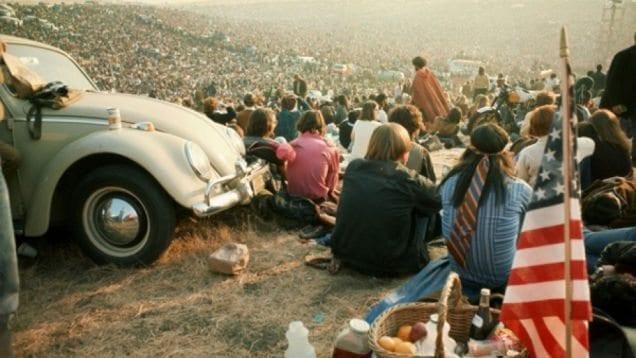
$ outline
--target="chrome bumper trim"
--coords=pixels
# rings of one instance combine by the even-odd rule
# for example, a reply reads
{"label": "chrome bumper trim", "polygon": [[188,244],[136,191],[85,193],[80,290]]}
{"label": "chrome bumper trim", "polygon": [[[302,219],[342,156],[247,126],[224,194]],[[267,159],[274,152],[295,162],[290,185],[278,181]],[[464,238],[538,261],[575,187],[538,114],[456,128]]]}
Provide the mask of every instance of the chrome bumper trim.
{"label": "chrome bumper trim", "polygon": [[[247,204],[255,196],[255,191],[252,185],[252,181],[254,177],[264,174],[269,171],[267,164],[260,159],[248,166],[244,160],[240,159],[236,164],[236,172],[234,174],[211,180],[207,184],[204,195],[204,202],[193,204],[192,209],[197,217],[206,217],[231,208],[240,204]],[[233,189],[224,192],[220,192],[220,187],[235,181],[237,185],[233,185]]]}

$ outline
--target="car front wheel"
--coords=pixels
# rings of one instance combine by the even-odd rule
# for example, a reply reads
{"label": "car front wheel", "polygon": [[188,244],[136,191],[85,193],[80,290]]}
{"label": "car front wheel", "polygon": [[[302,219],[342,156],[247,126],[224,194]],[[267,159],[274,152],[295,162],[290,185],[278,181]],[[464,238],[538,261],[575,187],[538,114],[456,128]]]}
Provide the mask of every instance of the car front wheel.
{"label": "car front wheel", "polygon": [[89,257],[99,264],[112,263],[121,266],[147,265],[155,261],[167,248],[171,241],[175,226],[176,217],[174,204],[171,199],[157,183],[143,171],[132,166],[118,165],[109,165],[92,171],[79,183],[72,197],[73,217],[73,228],[78,244]]}

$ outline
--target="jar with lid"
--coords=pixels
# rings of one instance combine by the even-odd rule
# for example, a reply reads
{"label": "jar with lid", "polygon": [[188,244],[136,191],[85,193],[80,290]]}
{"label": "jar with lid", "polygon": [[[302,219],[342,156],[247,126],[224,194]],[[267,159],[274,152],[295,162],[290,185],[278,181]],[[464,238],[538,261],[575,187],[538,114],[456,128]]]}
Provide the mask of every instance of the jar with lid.
{"label": "jar with lid", "polygon": [[352,319],[346,327],[341,332],[337,337],[332,357],[335,358],[370,358],[372,353],[368,343],[368,334],[370,327],[366,321],[359,319]]}

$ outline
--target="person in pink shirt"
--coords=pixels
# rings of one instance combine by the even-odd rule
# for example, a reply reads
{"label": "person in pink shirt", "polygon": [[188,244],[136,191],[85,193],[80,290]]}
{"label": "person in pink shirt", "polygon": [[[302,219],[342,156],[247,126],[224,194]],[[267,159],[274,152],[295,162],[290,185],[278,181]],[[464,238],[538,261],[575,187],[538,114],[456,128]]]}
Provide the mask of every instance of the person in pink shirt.
{"label": "person in pink shirt", "polygon": [[286,161],[287,191],[292,195],[305,197],[319,204],[330,199],[336,199],[334,191],[338,182],[340,155],[336,147],[324,138],[327,126],[320,111],[311,110],[304,113],[298,122],[297,127],[301,135],[288,145],[279,146],[276,153],[279,159]]}

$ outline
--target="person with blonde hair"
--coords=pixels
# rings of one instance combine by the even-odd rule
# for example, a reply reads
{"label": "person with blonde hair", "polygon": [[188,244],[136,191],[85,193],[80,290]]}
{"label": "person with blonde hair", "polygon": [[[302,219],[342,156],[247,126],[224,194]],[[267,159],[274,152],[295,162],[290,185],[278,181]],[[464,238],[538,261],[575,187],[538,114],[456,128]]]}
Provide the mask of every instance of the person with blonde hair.
{"label": "person with blonde hair", "polygon": [[411,146],[411,138],[405,128],[396,123],[387,123],[374,130],[364,159],[358,159],[351,162],[346,171],[336,219],[336,224],[330,244],[335,258],[344,265],[363,273],[378,276],[392,276],[417,272],[429,262],[425,243],[436,236],[438,227],[438,213],[441,207],[435,184],[431,181],[405,166]]}
{"label": "person with blonde hair", "polygon": [[509,137],[505,130],[496,124],[488,123],[477,127],[471,132],[470,143],[458,162],[441,182],[439,189],[442,206],[442,234],[448,248],[448,255],[431,262],[413,278],[390,294],[371,309],[366,318],[369,323],[391,306],[427,297],[442,289],[450,272],[458,273],[462,283],[463,294],[473,300],[478,299],[480,290],[486,288],[500,292],[505,288],[515,255],[517,239],[532,195],[532,190],[524,181],[514,177],[514,162],[511,153],[506,150],[509,143]]}

